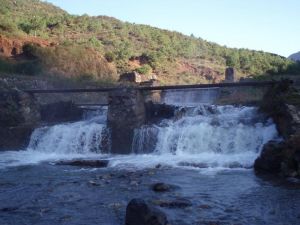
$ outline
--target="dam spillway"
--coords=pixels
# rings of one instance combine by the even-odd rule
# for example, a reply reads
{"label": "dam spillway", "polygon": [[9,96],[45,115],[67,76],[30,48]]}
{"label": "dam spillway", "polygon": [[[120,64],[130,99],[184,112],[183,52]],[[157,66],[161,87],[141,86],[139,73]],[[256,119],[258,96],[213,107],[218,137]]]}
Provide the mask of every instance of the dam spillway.
{"label": "dam spillway", "polygon": [[[220,106],[204,102],[188,102],[188,98],[183,98],[169,108],[174,109],[174,116],[163,117],[135,128],[129,154],[112,153],[110,149],[110,136],[107,124],[107,107],[101,107],[91,111],[87,110],[80,121],[49,125],[38,128],[32,134],[29,146],[21,151],[5,151],[0,153],[0,199],[0,224],[14,224],[14,221],[22,221],[26,224],[36,224],[41,225],[58,223],[79,224],[95,224],[118,225],[124,224],[125,206],[130,199],[139,197],[154,203],[166,202],[185,198],[193,205],[185,209],[161,207],[167,214],[170,221],[176,225],[199,224],[209,224],[213,222],[221,224],[284,224],[297,224],[300,220],[294,216],[299,212],[298,203],[300,199],[299,191],[292,188],[270,183],[256,177],[252,168],[254,160],[259,154],[264,143],[280,138],[272,120],[259,113],[256,107],[226,105]],[[60,165],[56,162],[73,159],[82,160],[108,160],[107,168],[89,168],[77,166]],[[166,182],[176,186],[174,190],[164,193],[155,193],[151,190],[152,184],[158,182]],[[200,210],[194,214],[189,210]]]}

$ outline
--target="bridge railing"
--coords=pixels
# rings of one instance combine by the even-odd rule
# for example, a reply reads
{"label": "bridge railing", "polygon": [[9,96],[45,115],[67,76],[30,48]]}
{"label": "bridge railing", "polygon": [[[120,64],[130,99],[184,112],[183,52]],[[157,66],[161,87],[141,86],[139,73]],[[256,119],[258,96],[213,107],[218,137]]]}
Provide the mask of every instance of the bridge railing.
{"label": "bridge railing", "polygon": [[182,89],[186,89],[207,88],[228,87],[244,87],[249,86],[258,87],[271,86],[279,82],[275,81],[268,81],[266,82],[245,82],[227,83],[205,84],[182,85],[178,85],[156,86],[144,86],[130,87],[126,86],[122,87],[115,87],[97,88],[93,88],[87,89],[89,88],[67,89],[26,89],[22,91],[32,94],[54,93],[72,93],[93,92],[107,92],[121,90],[125,88],[140,90],[144,91],[161,90]]}

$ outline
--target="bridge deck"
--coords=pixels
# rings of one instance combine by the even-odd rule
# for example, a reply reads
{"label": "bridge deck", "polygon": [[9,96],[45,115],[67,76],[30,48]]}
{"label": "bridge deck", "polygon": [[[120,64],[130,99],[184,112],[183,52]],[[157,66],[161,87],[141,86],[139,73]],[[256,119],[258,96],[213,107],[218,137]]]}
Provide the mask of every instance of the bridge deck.
{"label": "bridge deck", "polygon": [[72,93],[93,92],[108,92],[112,91],[121,90],[125,88],[132,88],[132,89],[148,91],[155,90],[187,89],[206,88],[228,87],[243,87],[250,86],[257,87],[270,86],[275,84],[279,82],[273,81],[269,81],[267,82],[245,82],[227,83],[205,84],[182,85],[178,85],[158,86],[146,86],[130,87],[126,86],[122,87],[111,87],[103,88],[77,89],[32,89],[22,90],[25,92],[32,94],[53,93]]}

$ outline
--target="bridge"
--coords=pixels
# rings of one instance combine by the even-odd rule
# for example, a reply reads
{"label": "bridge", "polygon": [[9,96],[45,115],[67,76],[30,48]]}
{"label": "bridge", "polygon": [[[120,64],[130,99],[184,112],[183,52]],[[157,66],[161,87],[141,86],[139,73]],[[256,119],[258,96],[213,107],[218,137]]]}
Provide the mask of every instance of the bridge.
{"label": "bridge", "polygon": [[[116,87],[71,89],[50,89],[46,90],[38,89],[22,90],[33,96],[37,94],[74,93],[89,93],[96,92],[108,93],[108,104],[107,125],[110,130],[111,140],[111,153],[120,153],[127,154],[131,152],[131,145],[134,135],[134,130],[141,127],[149,122],[149,112],[154,112],[153,116],[162,112],[154,111],[158,108],[163,106],[161,105],[150,105],[146,103],[153,102],[152,98],[154,94],[158,94],[160,100],[162,92],[170,90],[197,90],[196,93],[200,89],[227,88],[232,89],[241,87],[240,92],[246,92],[246,87],[268,87],[274,85],[279,82],[271,81],[266,82],[246,82],[228,83],[206,84],[182,85],[154,86],[128,86]],[[171,110],[168,108],[158,109],[161,110]],[[175,113],[173,108],[172,112]]]}
{"label": "bridge", "polygon": [[105,92],[118,91],[123,89],[126,88],[134,90],[144,91],[165,90],[170,90],[174,89],[178,90],[183,89],[209,88],[226,87],[258,87],[271,86],[279,82],[276,81],[268,81],[264,82],[243,82],[227,83],[205,84],[182,85],[178,85],[156,86],[126,86],[116,87],[94,88],[88,88],[66,89],[26,89],[22,91],[26,92],[30,94],[57,93],[78,93],[87,92],[85,93],[92,92]]}

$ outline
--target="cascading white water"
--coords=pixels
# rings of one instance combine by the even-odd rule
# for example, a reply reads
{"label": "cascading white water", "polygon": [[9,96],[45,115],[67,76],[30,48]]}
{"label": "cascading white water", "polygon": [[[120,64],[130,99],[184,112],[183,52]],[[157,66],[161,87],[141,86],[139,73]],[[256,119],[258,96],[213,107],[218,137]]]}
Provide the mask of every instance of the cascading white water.
{"label": "cascading white water", "polygon": [[[148,125],[136,130],[132,147],[133,154],[125,156],[106,155],[110,161],[109,166],[142,167],[161,165],[182,166],[190,166],[204,168],[214,168],[251,167],[265,143],[278,137],[275,125],[271,120],[267,120],[257,112],[257,108],[251,107],[218,106],[195,103],[183,98],[181,102],[175,105],[184,105],[177,114],[176,118],[164,120],[157,124]],[[26,151],[16,152],[9,152],[1,154],[0,163],[0,168],[12,165],[19,165],[50,160],[67,159],[81,157],[99,157],[99,153],[108,153],[109,137],[106,127],[107,108],[99,111],[91,111],[85,115],[82,121],[51,126],[36,129],[31,137],[30,143]],[[205,100],[210,101],[214,99],[214,93],[206,94]],[[199,106],[191,106],[195,104]]]}
{"label": "cascading white water", "polygon": [[[187,109],[185,116],[177,120],[164,120],[159,125],[151,126],[146,126],[136,131],[136,135],[135,140],[140,140],[133,143],[133,150],[139,153],[144,149],[152,145],[153,153],[161,157],[165,156],[166,161],[170,159],[175,163],[183,165],[192,165],[200,167],[251,167],[255,159],[258,155],[265,143],[278,137],[275,125],[271,120],[265,121],[259,114],[256,108],[252,107],[214,106],[202,105],[202,106]],[[150,140],[156,140],[156,143],[151,142]]]}
{"label": "cascading white water", "polygon": [[54,161],[63,159],[82,158],[99,157],[99,153],[108,152],[110,144],[109,141],[109,136],[106,127],[107,107],[93,108],[86,111],[83,116],[83,120],[76,122],[44,127],[36,129],[31,136],[30,142],[28,147],[25,151],[7,152],[0,153],[0,168],[4,168],[10,166],[14,166],[38,163],[42,161]]}
{"label": "cascading white water", "polygon": [[78,154],[97,153],[101,153],[103,149],[102,142],[104,135],[107,135],[106,130],[106,112],[102,110],[97,110],[85,113],[84,120],[78,122],[63,124],[56,125],[52,126],[39,128],[35,130],[31,136],[31,139],[28,148],[29,151],[34,151],[46,153],[69,154]]}

